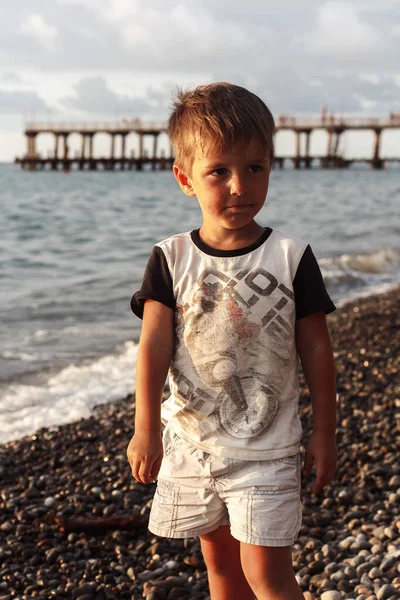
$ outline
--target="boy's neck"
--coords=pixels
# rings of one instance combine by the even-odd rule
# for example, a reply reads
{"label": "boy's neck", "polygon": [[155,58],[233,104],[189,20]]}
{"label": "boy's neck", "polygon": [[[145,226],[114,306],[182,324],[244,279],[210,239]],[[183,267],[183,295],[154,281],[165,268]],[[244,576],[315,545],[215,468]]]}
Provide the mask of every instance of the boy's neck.
{"label": "boy's neck", "polygon": [[266,229],[254,221],[245,228],[241,229],[224,229],[214,230],[207,228],[203,224],[199,231],[200,238],[204,243],[213,248],[220,250],[236,250],[250,245],[256,241],[264,232]]}

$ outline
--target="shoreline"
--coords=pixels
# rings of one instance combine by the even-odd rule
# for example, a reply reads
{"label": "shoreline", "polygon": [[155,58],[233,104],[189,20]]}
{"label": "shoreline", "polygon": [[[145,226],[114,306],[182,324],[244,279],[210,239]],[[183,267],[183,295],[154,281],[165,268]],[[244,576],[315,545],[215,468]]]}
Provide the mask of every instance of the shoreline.
{"label": "shoreline", "polygon": [[[0,389],[7,395],[9,386],[12,392],[8,401],[12,407],[14,401],[19,409],[7,417],[7,412],[2,414],[2,426],[0,438],[0,446],[13,441],[34,435],[37,430],[44,428],[49,429],[90,417],[94,407],[98,406],[97,397],[101,400],[100,404],[106,404],[115,402],[132,392],[133,383],[132,364],[134,364],[139,336],[121,342],[104,353],[87,357],[81,357],[74,363],[69,363],[62,367],[52,366],[36,372],[22,374],[13,380],[0,382]],[[376,297],[396,290],[400,285],[400,281],[383,284],[377,287],[363,289],[334,301],[338,309],[344,308],[347,304]],[[119,378],[105,378],[101,387],[98,387],[99,369],[110,368],[115,371],[120,370]],[[33,394],[38,387],[44,399],[39,398],[29,405],[26,386],[33,386]],[[62,412],[60,396],[57,392],[57,386],[65,387],[64,392],[67,396],[67,412]],[[49,377],[53,380],[49,392],[50,396],[46,396],[46,388]],[[76,371],[76,375],[63,377],[71,368]],[[23,394],[23,402],[20,407],[18,394]],[[26,426],[34,420],[36,426]],[[13,397],[13,391],[18,388],[19,392]],[[116,385],[120,390],[118,394],[115,390]],[[114,364],[104,366],[107,361]],[[15,432],[10,434],[11,429]]]}
{"label": "shoreline", "polygon": [[[133,396],[115,402],[97,405],[89,418],[48,429],[43,428],[34,434],[0,445],[1,520],[0,565],[0,600],[39,598],[77,598],[82,600],[114,598],[206,599],[208,595],[207,581],[198,540],[167,540],[153,536],[144,526],[155,487],[138,484],[132,479],[126,457],[126,448],[133,431]],[[293,548],[293,558],[296,574],[307,600],[323,596],[323,600],[393,600],[400,598],[400,479],[398,460],[400,421],[399,375],[400,369],[400,291],[398,287],[384,294],[358,298],[344,303],[328,319],[336,358],[338,387],[338,432],[339,460],[336,479],[316,497],[307,492],[308,481],[303,478],[303,523],[299,537]],[[103,519],[103,531],[62,531],[67,518]],[[309,435],[311,410],[302,375],[300,407],[305,437]],[[124,529],[120,522],[116,529],[104,529],[104,519],[127,517],[137,519],[136,529]]]}

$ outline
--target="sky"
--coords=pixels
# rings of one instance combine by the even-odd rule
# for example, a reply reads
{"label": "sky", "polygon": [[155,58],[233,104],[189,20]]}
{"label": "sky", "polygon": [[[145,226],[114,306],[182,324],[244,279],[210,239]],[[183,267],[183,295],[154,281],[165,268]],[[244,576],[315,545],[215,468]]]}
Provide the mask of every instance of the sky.
{"label": "sky", "polygon": [[[15,0],[0,5],[0,161],[10,161],[26,152],[24,125],[28,120],[73,122],[108,121],[135,117],[162,123],[168,115],[172,91],[178,86],[189,87],[213,81],[229,81],[249,88],[266,102],[276,117],[281,114],[300,116],[320,114],[322,104],[335,114],[381,116],[400,111],[400,0],[247,0],[54,0]],[[370,131],[360,134],[345,134],[341,150],[347,155],[373,155],[373,136]],[[381,148],[384,156],[400,156],[400,130],[383,133]],[[277,154],[294,152],[294,135],[280,133],[277,138]],[[38,150],[44,154],[54,148],[53,136],[41,134],[38,138]],[[322,133],[312,137],[312,152],[322,153],[327,142]],[[95,142],[95,152],[100,155],[109,149],[108,136],[98,135]],[[71,151],[80,147],[78,136],[71,136]]]}

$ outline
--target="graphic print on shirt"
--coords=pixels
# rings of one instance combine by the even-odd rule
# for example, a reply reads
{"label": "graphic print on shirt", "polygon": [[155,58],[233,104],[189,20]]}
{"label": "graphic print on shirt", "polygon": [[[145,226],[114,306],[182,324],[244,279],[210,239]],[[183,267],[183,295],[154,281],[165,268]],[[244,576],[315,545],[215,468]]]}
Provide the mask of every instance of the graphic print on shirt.
{"label": "graphic print on shirt", "polygon": [[[254,438],[271,427],[279,409],[279,392],[282,388],[290,359],[287,338],[293,334],[293,326],[287,317],[294,309],[294,296],[292,291],[278,281],[274,275],[263,269],[241,270],[233,276],[216,269],[205,269],[197,279],[197,287],[190,302],[177,307],[177,320],[176,324],[177,344],[184,344],[188,350],[193,366],[204,386],[197,386],[174,367],[174,379],[180,396],[186,400],[185,410],[186,418],[190,418],[190,413],[195,413],[198,426],[205,431],[213,424],[235,438]],[[265,314],[254,309],[258,303],[265,308]],[[271,367],[267,376],[263,366],[266,360]],[[285,317],[280,314],[285,309]]]}

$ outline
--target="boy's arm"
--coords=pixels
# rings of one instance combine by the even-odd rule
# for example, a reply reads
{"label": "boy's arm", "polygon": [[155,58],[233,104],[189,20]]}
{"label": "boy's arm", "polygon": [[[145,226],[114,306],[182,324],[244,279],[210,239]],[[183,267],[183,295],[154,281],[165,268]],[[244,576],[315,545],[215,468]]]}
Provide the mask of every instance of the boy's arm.
{"label": "boy's arm", "polygon": [[335,435],[337,421],[336,410],[336,390],[334,360],[325,314],[318,312],[298,320],[296,324],[296,345],[310,391],[312,401],[313,417],[313,431],[307,444],[304,465],[304,474],[310,474],[314,461],[316,464],[316,481],[311,489],[314,493],[320,490],[333,478],[336,469],[337,451]]}
{"label": "boy's arm", "polygon": [[143,320],[136,365],[136,395],[135,418],[135,432],[129,444],[127,452],[129,462],[131,466],[133,477],[141,483],[150,483],[156,479],[162,461],[162,451],[161,402],[167,374],[172,359],[174,342],[173,325],[173,310],[166,306],[156,301],[147,300],[144,307]]}

